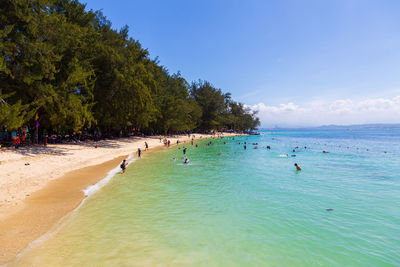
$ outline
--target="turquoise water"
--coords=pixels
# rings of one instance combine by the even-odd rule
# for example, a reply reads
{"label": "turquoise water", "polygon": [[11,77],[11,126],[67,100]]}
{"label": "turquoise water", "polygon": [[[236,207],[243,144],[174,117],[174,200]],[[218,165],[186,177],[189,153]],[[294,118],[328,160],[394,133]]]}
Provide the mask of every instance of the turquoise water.
{"label": "turquoise water", "polygon": [[[67,219],[61,229],[23,254],[11,265],[62,266],[340,266],[400,266],[400,129],[371,130],[360,131],[294,131],[264,132],[259,136],[228,138],[212,140],[212,145],[206,146],[206,140],[196,142],[199,148],[188,146],[189,165],[182,165],[182,150],[177,147],[153,153],[131,164],[124,175],[118,174],[104,187],[92,196],[71,216]],[[303,169],[299,172],[295,171],[294,163],[298,163]],[[242,149],[246,140],[247,150]],[[259,143],[257,150],[252,143]],[[266,149],[267,144],[271,146],[271,150]],[[323,150],[331,152],[324,155]],[[297,146],[296,152],[291,151]]]}

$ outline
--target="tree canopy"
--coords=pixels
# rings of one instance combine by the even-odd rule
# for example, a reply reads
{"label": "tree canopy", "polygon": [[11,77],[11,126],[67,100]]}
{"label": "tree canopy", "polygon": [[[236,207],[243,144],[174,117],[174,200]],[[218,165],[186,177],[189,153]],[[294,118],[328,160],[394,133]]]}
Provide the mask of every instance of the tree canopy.
{"label": "tree canopy", "polygon": [[255,129],[260,124],[256,114],[242,104],[232,100],[229,93],[223,93],[209,82],[200,80],[190,84],[178,73],[171,74],[155,59],[151,59],[148,52],[140,43],[129,36],[127,25],[118,31],[111,28],[111,24],[100,11],[85,11],[85,5],[75,0],[3,0],[0,6],[0,98],[0,130],[15,130],[23,126],[34,129],[37,118],[40,123],[40,130],[50,133],[70,133],[95,130],[113,135],[129,132],[133,129],[148,133],[158,133],[181,132],[198,130],[203,131],[228,129],[246,131]]}

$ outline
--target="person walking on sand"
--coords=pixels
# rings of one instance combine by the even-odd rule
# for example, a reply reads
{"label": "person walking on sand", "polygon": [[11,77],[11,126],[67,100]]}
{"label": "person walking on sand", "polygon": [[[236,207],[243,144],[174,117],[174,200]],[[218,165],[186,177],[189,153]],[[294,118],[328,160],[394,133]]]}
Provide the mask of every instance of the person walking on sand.
{"label": "person walking on sand", "polygon": [[298,164],[296,163],[294,163],[294,167],[295,166],[297,171],[301,171],[302,170]]}
{"label": "person walking on sand", "polygon": [[141,149],[139,147],[137,152],[139,159],[141,156]]}
{"label": "person walking on sand", "polygon": [[147,151],[149,147],[147,142],[145,142],[145,150]]}
{"label": "person walking on sand", "polygon": [[120,166],[121,170],[122,168],[122,173],[125,173],[126,165],[127,167],[126,159],[124,159]]}

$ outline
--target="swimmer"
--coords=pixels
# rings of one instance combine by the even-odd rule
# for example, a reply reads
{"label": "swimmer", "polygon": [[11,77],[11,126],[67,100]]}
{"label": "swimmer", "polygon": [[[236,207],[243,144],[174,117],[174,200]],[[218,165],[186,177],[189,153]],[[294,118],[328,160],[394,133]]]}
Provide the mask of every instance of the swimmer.
{"label": "swimmer", "polygon": [[271,149],[271,147],[269,145],[265,148],[270,149]]}
{"label": "swimmer", "polygon": [[291,155],[291,157],[296,157],[296,155]]}
{"label": "swimmer", "polygon": [[184,164],[188,164],[189,163],[189,159],[187,158],[186,157],[183,163]]}
{"label": "swimmer", "polygon": [[176,158],[173,158],[170,160],[175,161],[176,161]]}
{"label": "swimmer", "polygon": [[301,171],[302,170],[298,164],[296,163],[294,163],[294,167],[295,166],[297,171]]}
{"label": "swimmer", "polygon": [[246,151],[247,147],[247,146],[245,145],[243,146]]}

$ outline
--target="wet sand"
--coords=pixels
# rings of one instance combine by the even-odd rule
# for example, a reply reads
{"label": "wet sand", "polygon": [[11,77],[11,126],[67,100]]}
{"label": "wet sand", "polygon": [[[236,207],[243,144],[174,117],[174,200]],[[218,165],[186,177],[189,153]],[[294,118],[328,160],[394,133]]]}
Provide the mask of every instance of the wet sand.
{"label": "wet sand", "polygon": [[15,213],[0,222],[0,244],[3,244],[0,248],[0,265],[11,260],[20,252],[32,242],[44,234],[55,224],[62,218],[76,208],[85,197],[83,190],[89,186],[95,184],[106,176],[109,171],[119,165],[124,156],[101,164],[76,170],[66,174],[60,178],[51,182],[45,187],[33,193],[25,199],[23,207]]}

